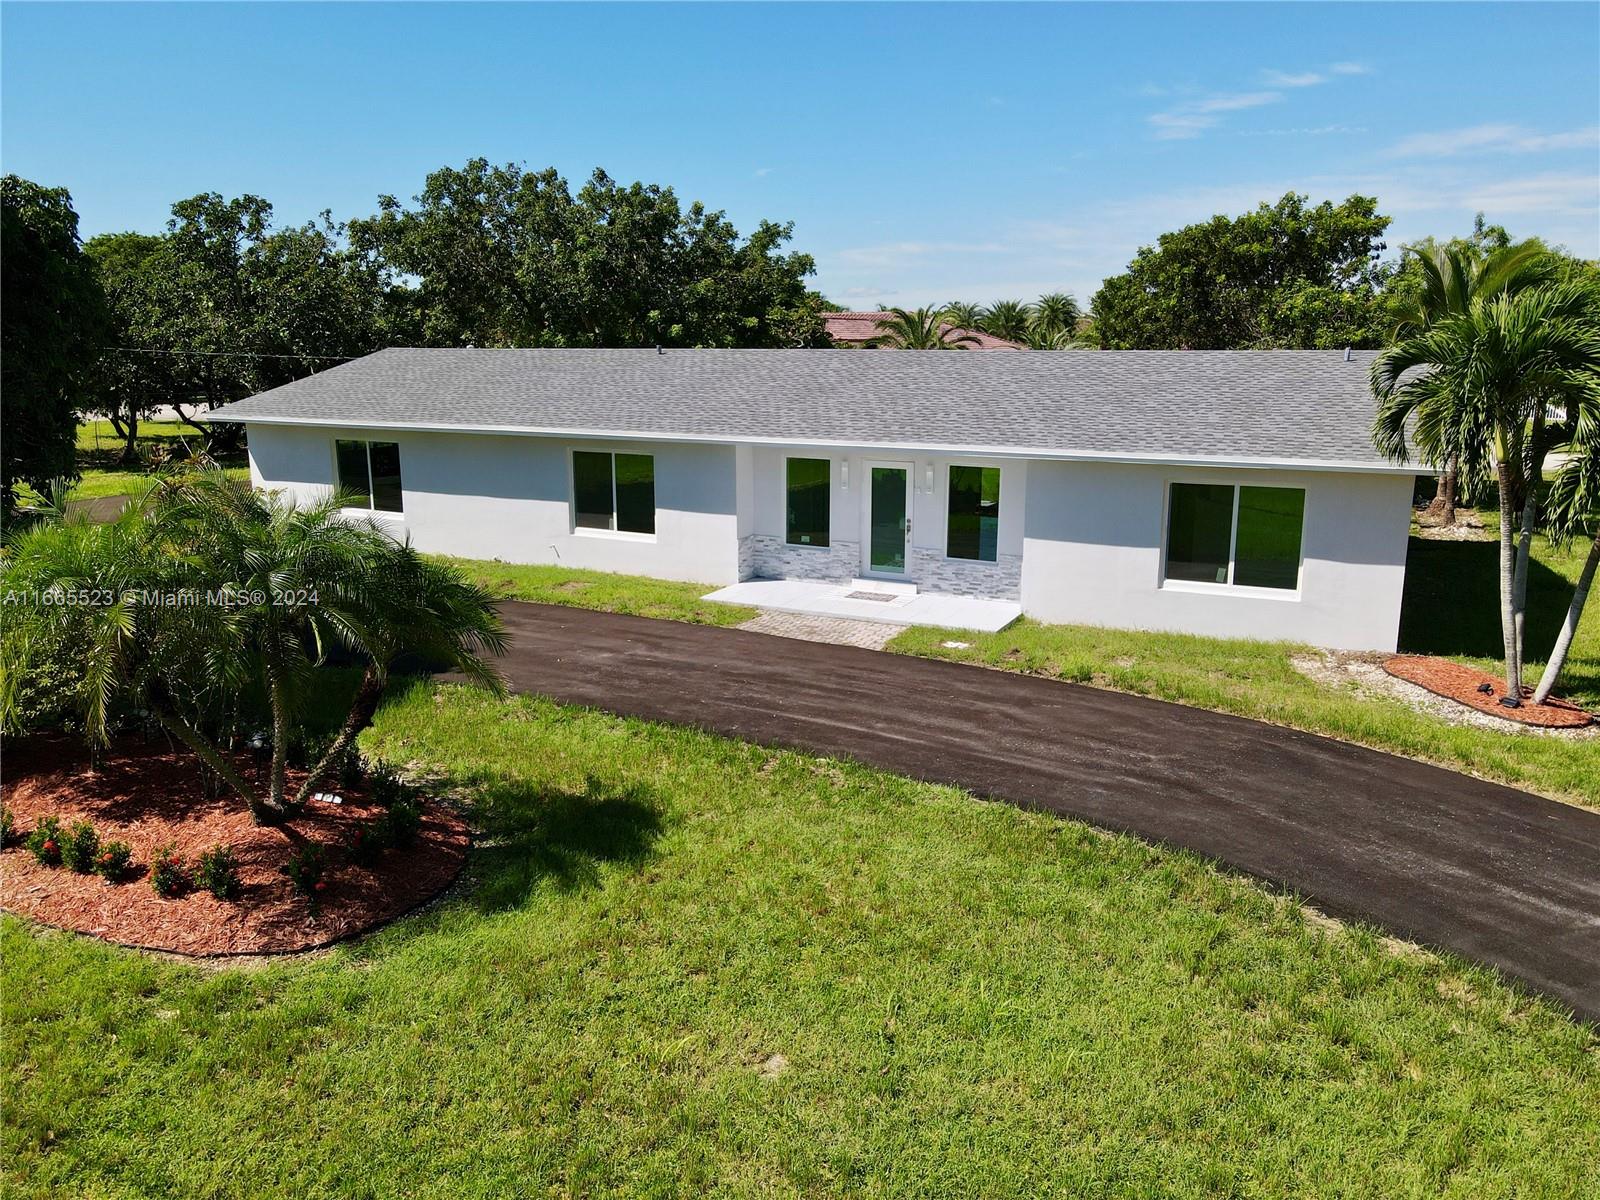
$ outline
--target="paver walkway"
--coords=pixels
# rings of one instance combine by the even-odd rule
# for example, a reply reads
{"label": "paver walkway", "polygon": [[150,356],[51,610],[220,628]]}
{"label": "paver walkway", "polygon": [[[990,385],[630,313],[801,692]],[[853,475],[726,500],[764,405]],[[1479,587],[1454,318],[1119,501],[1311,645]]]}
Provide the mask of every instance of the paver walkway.
{"label": "paver walkway", "polygon": [[879,650],[909,626],[764,610],[758,617],[739,625],[738,629],[807,641],[827,643]]}
{"label": "paver walkway", "polygon": [[501,665],[513,688],[631,716],[693,726],[755,742],[850,758],[903,775],[960,786],[979,795],[1072,816],[1198,852],[1304,895],[1335,916],[1372,921],[1403,937],[1488,962],[1600,1021],[1600,814],[1432,766],[1281,727],[1123,694],[958,664],[682,623],[512,602],[502,606],[512,647]]}

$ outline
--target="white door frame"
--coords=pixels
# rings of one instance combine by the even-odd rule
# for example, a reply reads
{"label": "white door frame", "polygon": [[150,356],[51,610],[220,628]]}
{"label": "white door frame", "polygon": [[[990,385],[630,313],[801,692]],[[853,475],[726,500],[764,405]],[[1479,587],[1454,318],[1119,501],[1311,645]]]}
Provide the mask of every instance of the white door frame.
{"label": "white door frame", "polygon": [[[911,564],[914,463],[907,461],[879,459],[864,459],[863,464],[863,501],[861,505],[862,524],[861,555],[861,569],[863,576],[902,580],[909,578]],[[905,545],[902,558],[905,568],[899,572],[875,570],[871,564],[872,514],[873,501],[872,472],[874,466],[904,471],[905,485]]]}

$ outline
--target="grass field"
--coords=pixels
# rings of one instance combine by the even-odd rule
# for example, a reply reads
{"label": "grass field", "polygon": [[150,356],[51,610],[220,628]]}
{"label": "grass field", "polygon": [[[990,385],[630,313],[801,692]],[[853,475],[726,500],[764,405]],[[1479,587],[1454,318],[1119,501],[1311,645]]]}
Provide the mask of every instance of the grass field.
{"label": "grass field", "polygon": [[713,586],[554,566],[510,564],[491,561],[433,556],[458,568],[468,577],[503,598],[564,605],[648,617],[714,625],[735,625],[753,618],[757,611],[747,607],[707,602],[701,599]]}
{"label": "grass field", "polygon": [[1185,855],[856,767],[520,699],[420,685],[393,698],[364,740],[371,753],[425,767],[474,804],[488,839],[473,856],[474,888],[351,947],[250,971],[206,972],[3,920],[6,1194],[110,1197],[658,1195],[1576,1197],[1600,1187],[1600,1039],[1547,1004],[1509,991],[1488,971],[1388,943],[1364,929],[1325,931],[1294,904]]}
{"label": "grass field", "polygon": [[[182,457],[203,447],[203,439],[191,427],[176,421],[142,422],[136,442],[137,461],[127,465],[121,461],[123,442],[107,419],[82,422],[78,427],[76,456],[79,478],[69,491],[69,500],[83,500],[119,495],[142,496],[153,483],[153,477],[143,464],[148,454],[157,449],[169,450]],[[226,458],[221,464],[228,474],[241,479],[249,479],[246,457],[240,453]],[[32,495],[31,490],[25,486],[20,489],[25,498]]]}

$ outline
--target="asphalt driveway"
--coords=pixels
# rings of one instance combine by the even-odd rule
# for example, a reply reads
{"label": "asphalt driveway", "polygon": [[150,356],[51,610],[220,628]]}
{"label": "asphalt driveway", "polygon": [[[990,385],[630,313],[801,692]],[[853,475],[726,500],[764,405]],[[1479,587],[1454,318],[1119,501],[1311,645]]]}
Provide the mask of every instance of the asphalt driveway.
{"label": "asphalt driveway", "polygon": [[696,727],[764,744],[856,760],[906,776],[959,786],[981,796],[1074,817],[1202,854],[1302,894],[1335,916],[1368,920],[1404,937],[1494,965],[1600,1021],[1600,814],[1386,754],[1249,720],[1126,695],[963,665],[726,629],[513,602],[502,607],[512,647],[501,665],[513,689],[626,715]]}

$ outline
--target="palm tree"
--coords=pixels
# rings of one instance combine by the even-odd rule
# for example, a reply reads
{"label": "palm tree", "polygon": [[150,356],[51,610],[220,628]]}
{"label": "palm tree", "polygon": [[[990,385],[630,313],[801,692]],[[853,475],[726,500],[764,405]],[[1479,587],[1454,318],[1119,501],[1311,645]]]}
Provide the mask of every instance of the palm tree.
{"label": "palm tree", "polygon": [[1530,548],[1539,508],[1538,486],[1548,442],[1545,413],[1553,405],[1571,410],[1593,392],[1600,367],[1600,333],[1589,311],[1587,294],[1580,285],[1562,284],[1475,298],[1463,313],[1447,315],[1429,327],[1409,333],[1375,360],[1370,377],[1380,404],[1372,435],[1377,448],[1398,463],[1408,458],[1408,424],[1418,450],[1429,462],[1455,461],[1471,479],[1495,478],[1500,508],[1500,596],[1508,708],[1521,704],[1522,642]]}
{"label": "palm tree", "polygon": [[[1420,246],[1414,249],[1423,284],[1415,296],[1406,298],[1392,313],[1392,336],[1397,339],[1427,329],[1447,316],[1465,314],[1475,299],[1512,292],[1550,280],[1554,262],[1542,244],[1526,241],[1518,245],[1501,247],[1483,255],[1468,243]],[[1459,467],[1452,457],[1436,464],[1438,475],[1437,494],[1432,505],[1447,526],[1455,525]]]}
{"label": "palm tree", "polygon": [[947,304],[944,308],[944,317],[949,324],[959,329],[975,329],[979,327],[982,317],[982,307],[974,303],[957,301]]}
{"label": "palm tree", "polygon": [[1600,561],[1600,403],[1580,404],[1576,433],[1569,447],[1571,455],[1556,474],[1547,499],[1547,529],[1553,541],[1559,545],[1577,536],[1587,536],[1591,541],[1563,622],[1541,678],[1531,698],[1535,705],[1547,701],[1564,667]]}
{"label": "palm tree", "polygon": [[978,339],[970,333],[958,333],[947,324],[943,310],[931,306],[910,311],[899,308],[886,309],[877,323],[878,335],[869,342],[869,346],[913,350],[961,350],[978,343]]}
{"label": "palm tree", "polygon": [[1030,326],[1030,336],[1038,336],[1047,341],[1055,334],[1063,331],[1070,334],[1074,331],[1080,312],[1074,297],[1066,291],[1041,295],[1033,310],[1033,316]]}
{"label": "palm tree", "polygon": [[[496,688],[498,681],[482,656],[503,649],[503,639],[489,593],[422,559],[372,522],[348,519],[342,495],[302,507],[211,471],[161,482],[144,505],[106,527],[70,522],[42,524],[6,548],[5,587],[25,595],[61,588],[104,599],[96,604],[28,606],[4,630],[0,717],[16,712],[16,684],[51,627],[83,648],[87,668],[76,694],[92,743],[107,744],[115,707],[142,709],[184,744],[247,803],[256,820],[270,824],[293,814],[371,720],[393,662],[403,653],[418,652]],[[336,645],[357,653],[367,664],[342,731],[292,796],[287,793],[287,755],[312,692],[323,682],[316,669]],[[265,791],[246,779],[228,752],[258,705],[269,725],[270,763]],[[190,597],[188,602],[151,602],[151,597]]]}
{"label": "palm tree", "polygon": [[985,310],[977,327],[990,335],[1012,341],[1021,342],[1026,340],[1033,309],[1024,302],[1015,300],[999,300]]}

